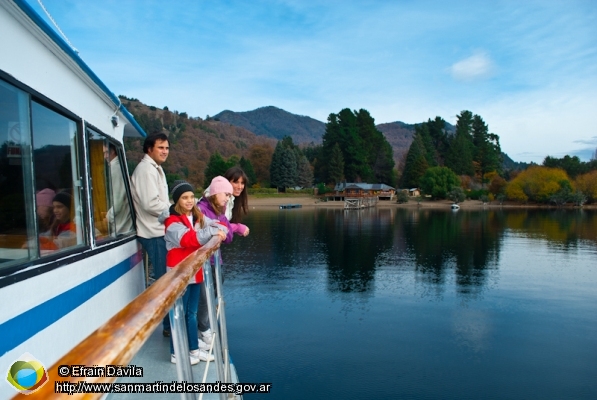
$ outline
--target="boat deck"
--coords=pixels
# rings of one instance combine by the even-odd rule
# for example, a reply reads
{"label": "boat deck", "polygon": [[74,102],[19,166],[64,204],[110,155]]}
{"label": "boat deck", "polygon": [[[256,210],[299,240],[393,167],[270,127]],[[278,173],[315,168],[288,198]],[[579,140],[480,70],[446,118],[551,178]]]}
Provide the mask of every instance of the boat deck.
{"label": "boat deck", "polygon": [[[116,383],[147,384],[151,384],[158,382],[169,384],[177,380],[176,364],[170,363],[169,338],[163,337],[161,323],[129,364],[143,368],[143,377],[133,377],[119,378]],[[107,395],[106,400],[113,400],[144,399],[151,398],[152,400],[169,399],[180,399],[180,393],[139,393],[135,394],[129,393],[113,393]],[[207,363],[202,360],[200,363],[191,367],[193,374],[193,379],[194,383],[201,383]],[[215,383],[217,380],[216,370],[214,362],[210,362],[206,379],[206,383]],[[219,394],[215,393],[205,393],[202,399],[211,400],[220,399]],[[233,364],[231,365],[232,382],[238,382],[239,381]]]}

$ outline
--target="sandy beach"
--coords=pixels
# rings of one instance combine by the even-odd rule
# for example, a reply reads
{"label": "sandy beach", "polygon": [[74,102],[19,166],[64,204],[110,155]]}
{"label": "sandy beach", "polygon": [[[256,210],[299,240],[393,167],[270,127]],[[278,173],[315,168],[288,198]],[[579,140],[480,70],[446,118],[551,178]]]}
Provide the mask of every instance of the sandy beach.
{"label": "sandy beach", "polygon": [[[249,208],[279,208],[280,205],[289,204],[299,204],[303,207],[344,207],[344,201],[330,201],[326,202],[312,196],[298,196],[288,197],[284,196],[276,197],[275,196],[260,198],[249,196]],[[532,204],[525,205],[517,203],[505,202],[501,205],[496,201],[484,205],[480,200],[467,200],[459,204],[461,209],[524,208],[541,208],[556,209],[555,206]],[[377,202],[377,207],[416,208],[450,209],[452,202],[449,200],[425,201],[419,204],[413,200],[403,204],[398,204],[395,200],[389,201],[384,201]],[[597,209],[597,204],[584,205],[582,209]],[[570,205],[565,205],[563,209],[572,209],[576,207]]]}

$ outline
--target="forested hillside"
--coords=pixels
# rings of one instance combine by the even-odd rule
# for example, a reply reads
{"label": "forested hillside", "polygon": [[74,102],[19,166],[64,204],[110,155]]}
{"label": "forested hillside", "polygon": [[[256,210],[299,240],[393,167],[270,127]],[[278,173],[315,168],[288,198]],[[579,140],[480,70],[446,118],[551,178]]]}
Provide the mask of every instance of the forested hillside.
{"label": "forested hillside", "polygon": [[[272,153],[277,141],[271,138],[256,135],[246,129],[223,122],[212,120],[207,121],[197,117],[189,117],[186,112],[171,111],[166,107],[162,109],[145,105],[137,100],[121,96],[121,101],[132,114],[147,133],[163,132],[168,135],[170,144],[170,155],[163,167],[170,180],[176,178],[185,179],[197,186],[203,186],[204,180],[204,174],[210,157],[217,152],[226,159],[233,157],[250,159],[253,154],[254,167],[259,168],[261,164],[267,163],[260,168],[268,171]],[[143,156],[142,145],[144,139],[125,138],[128,165],[130,174]]]}
{"label": "forested hillside", "polygon": [[[204,187],[206,175],[222,173],[221,168],[239,163],[251,171],[251,185],[269,187],[272,183],[281,188],[285,186],[310,186],[307,181],[331,185],[340,180],[360,181],[412,187],[417,186],[425,170],[434,166],[448,166],[459,175],[478,176],[480,182],[485,174],[513,169],[524,169],[526,165],[514,162],[499,149],[499,137],[489,133],[483,119],[468,112],[459,116],[460,131],[439,117],[423,123],[411,125],[399,121],[375,125],[373,116],[366,110],[343,109],[337,114],[331,113],[326,124],[308,117],[295,115],[272,106],[242,113],[227,111],[206,119],[190,117],[187,113],[145,105],[136,99],[121,96],[121,100],[147,133],[164,132],[169,138],[171,151],[169,159],[163,166],[169,180],[185,179],[199,187]],[[142,157],[142,139],[125,138],[130,173]],[[283,175],[288,173],[279,169],[290,156],[293,160],[287,167],[291,169],[290,178]],[[284,142],[282,148],[275,150],[280,142]],[[280,158],[281,151],[287,156]]]}

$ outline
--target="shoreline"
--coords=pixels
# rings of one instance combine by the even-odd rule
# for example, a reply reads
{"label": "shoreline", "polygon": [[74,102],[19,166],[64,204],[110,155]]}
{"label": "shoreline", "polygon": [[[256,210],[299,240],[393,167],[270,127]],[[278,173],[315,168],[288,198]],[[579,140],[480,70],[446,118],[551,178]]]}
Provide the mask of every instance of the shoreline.
{"label": "shoreline", "polygon": [[[248,205],[250,209],[261,208],[272,209],[287,204],[299,204],[303,207],[325,207],[342,208],[344,205],[344,201],[331,201],[325,202],[311,196],[302,196],[290,197],[284,196],[278,197],[274,196],[268,197],[256,197],[248,195]],[[522,204],[510,202],[505,202],[501,205],[496,201],[484,205],[480,200],[466,200],[459,204],[460,209],[495,209],[499,208],[520,209],[579,209],[579,207],[568,205],[561,207],[557,207],[552,205],[534,204]],[[407,203],[399,204],[395,200],[389,201],[382,200],[377,203],[376,207],[382,207],[432,209],[449,209],[453,201],[448,200],[424,201],[419,204],[413,200]],[[591,204],[585,205],[580,209],[597,209],[597,204]]]}

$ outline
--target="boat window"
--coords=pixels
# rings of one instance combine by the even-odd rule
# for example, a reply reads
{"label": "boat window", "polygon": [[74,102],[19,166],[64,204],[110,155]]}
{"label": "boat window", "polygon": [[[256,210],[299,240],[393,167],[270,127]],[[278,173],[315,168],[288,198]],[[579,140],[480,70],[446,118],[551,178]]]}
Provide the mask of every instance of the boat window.
{"label": "boat window", "polygon": [[95,227],[95,238],[99,241],[124,235],[133,231],[133,223],[129,198],[127,194],[128,176],[125,172],[120,147],[106,137],[90,129],[87,129],[87,138],[89,146],[91,179],[93,211],[93,219]]}
{"label": "boat window", "polygon": [[83,210],[80,195],[81,182],[80,178],[77,147],[77,127],[75,122],[63,116],[36,102],[31,101],[31,122],[33,137],[33,157],[35,188],[35,199],[38,218],[38,235],[39,247],[41,256],[84,244],[84,237]]}
{"label": "boat window", "polygon": [[0,268],[37,257],[37,242],[35,232],[35,222],[32,202],[33,194],[26,190],[31,182],[30,155],[29,95],[22,91],[0,80],[0,250]]}

